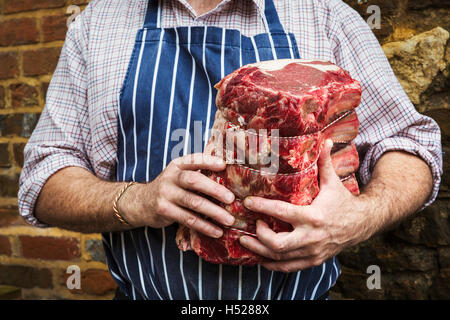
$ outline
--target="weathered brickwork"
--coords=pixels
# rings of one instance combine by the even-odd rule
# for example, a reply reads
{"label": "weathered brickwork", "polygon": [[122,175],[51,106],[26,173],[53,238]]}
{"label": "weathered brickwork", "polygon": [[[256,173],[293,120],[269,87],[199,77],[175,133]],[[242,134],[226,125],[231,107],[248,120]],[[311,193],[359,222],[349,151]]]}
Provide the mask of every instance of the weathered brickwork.
{"label": "weathered brickwork", "polygon": [[[85,235],[53,228],[47,229],[38,229],[26,225],[18,215],[17,202],[18,179],[23,163],[23,149],[37,122],[44,105],[46,92],[53,72],[57,64],[67,29],[66,22],[70,15],[66,13],[70,5],[79,5],[82,10],[89,1],[71,0],[0,0],[0,287],[9,289],[0,291],[0,295],[4,291],[10,294],[12,288],[19,289],[13,297],[28,299],[111,299],[116,286],[108,273],[99,235]],[[72,265],[79,266],[81,273],[81,289],[69,290],[66,285],[67,268]]]}
{"label": "weathered brickwork", "polygon": [[[42,111],[48,86],[57,63],[66,32],[69,6],[78,4],[82,10],[89,0],[0,0],[0,286],[17,298],[32,299],[111,299],[115,285],[107,271],[100,235],[86,235],[54,228],[38,229],[26,225],[18,215],[17,206],[18,179],[23,163],[23,149]],[[447,173],[450,167],[450,51],[447,33],[450,29],[450,2],[446,0],[371,0],[365,1],[345,0],[367,20],[374,14],[369,5],[378,5],[381,15],[381,28],[374,30],[403,86],[418,109],[438,121],[443,132],[444,175],[440,193],[435,204],[407,220],[396,229],[343,252],[339,257],[343,268],[343,273],[332,292],[333,298],[357,299],[450,298],[450,177]],[[368,290],[366,268],[371,265],[378,265],[381,271],[381,289]],[[68,275],[65,270],[72,265],[78,265],[81,271],[81,289],[69,290],[66,285]]]}

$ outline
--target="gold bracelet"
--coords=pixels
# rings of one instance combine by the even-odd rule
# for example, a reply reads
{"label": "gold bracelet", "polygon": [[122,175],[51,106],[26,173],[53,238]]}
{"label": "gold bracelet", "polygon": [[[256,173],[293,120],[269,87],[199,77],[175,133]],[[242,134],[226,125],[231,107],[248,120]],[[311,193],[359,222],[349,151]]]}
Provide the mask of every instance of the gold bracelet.
{"label": "gold bracelet", "polygon": [[119,221],[123,224],[127,226],[132,227],[132,225],[126,221],[123,217],[119,212],[118,207],[118,203],[120,199],[124,194],[127,190],[128,188],[137,183],[135,182],[130,182],[126,185],[125,185],[116,197],[113,202],[113,208],[114,214]]}

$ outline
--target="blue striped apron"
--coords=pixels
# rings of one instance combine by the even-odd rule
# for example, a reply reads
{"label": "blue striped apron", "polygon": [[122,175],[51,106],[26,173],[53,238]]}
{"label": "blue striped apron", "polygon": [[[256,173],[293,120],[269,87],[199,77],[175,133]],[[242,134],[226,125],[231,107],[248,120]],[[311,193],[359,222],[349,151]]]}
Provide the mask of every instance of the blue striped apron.
{"label": "blue striped apron", "polygon": [[[161,7],[156,0],[150,0],[143,28],[138,31],[134,49],[124,83],[120,94],[117,169],[117,181],[149,182],[156,178],[173,158],[194,152],[201,152],[208,140],[208,130],[212,125],[216,109],[214,104],[216,92],[213,85],[240,66],[258,61],[288,58],[300,58],[294,36],[285,32],[281,24],[272,0],[266,0],[264,12],[260,12],[268,32],[250,37],[244,36],[237,30],[225,29],[211,26],[193,27],[160,28]],[[103,240],[109,268],[121,291],[133,299],[312,299],[320,297],[334,284],[340,271],[336,259],[331,259],[320,266],[289,274],[270,271],[260,266],[247,267],[210,264],[198,257],[193,251],[183,252],[178,249],[175,240],[177,224],[162,228],[140,228],[125,232],[104,233]],[[198,143],[190,143],[196,139]]]}

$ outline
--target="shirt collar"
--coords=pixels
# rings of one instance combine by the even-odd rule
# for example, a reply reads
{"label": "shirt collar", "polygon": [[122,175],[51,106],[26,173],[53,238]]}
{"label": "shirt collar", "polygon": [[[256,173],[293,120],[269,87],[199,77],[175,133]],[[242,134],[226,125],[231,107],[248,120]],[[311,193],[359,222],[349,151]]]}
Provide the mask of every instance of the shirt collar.
{"label": "shirt collar", "polygon": [[[214,13],[220,12],[224,6],[225,6],[232,1],[243,1],[241,0],[222,0],[217,6],[216,8],[211,11],[207,13],[197,17],[198,18],[210,15]],[[175,0],[181,3],[190,13],[193,17],[195,17],[195,13],[193,9],[187,0]],[[261,13],[263,13],[265,8],[265,0],[245,0],[247,1],[251,1],[257,6]]]}

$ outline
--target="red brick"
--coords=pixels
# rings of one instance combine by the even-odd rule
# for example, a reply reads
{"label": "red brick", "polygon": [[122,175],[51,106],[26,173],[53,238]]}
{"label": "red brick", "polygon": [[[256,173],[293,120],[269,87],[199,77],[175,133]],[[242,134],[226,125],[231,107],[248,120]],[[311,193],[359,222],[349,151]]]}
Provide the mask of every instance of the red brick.
{"label": "red brick", "polygon": [[0,46],[7,46],[28,44],[37,43],[39,40],[39,33],[37,27],[36,19],[32,18],[23,18],[17,19],[7,20],[0,23]]}
{"label": "red brick", "polygon": [[7,168],[11,166],[11,163],[9,153],[9,144],[7,143],[0,143],[0,167],[5,167]]}
{"label": "red brick", "polygon": [[19,174],[1,174],[0,177],[0,197],[17,197],[18,192],[19,188]]}
{"label": "red brick", "polygon": [[60,238],[39,236],[35,237],[27,236],[19,236],[19,239],[22,245],[22,255],[26,258],[34,258],[48,260],[72,260],[80,257],[81,256],[79,240],[75,238],[61,237]]}
{"label": "red brick", "polygon": [[0,115],[0,136],[6,137],[7,136],[21,136],[26,138],[30,137],[32,132],[37,124],[40,114],[36,113],[27,113],[21,114],[10,114]]}
{"label": "red brick", "polygon": [[47,42],[59,40],[64,40],[66,35],[67,30],[67,26],[66,21],[67,23],[68,16],[64,15],[59,15],[57,16],[47,16],[42,19],[42,30],[43,42]]}
{"label": "red brick", "polygon": [[45,288],[53,288],[52,274],[50,270],[45,268],[40,269],[31,267],[16,265],[0,265],[0,284],[5,285],[11,285],[24,288],[32,288],[36,287]]}
{"label": "red brick", "polygon": [[26,144],[27,143],[14,143],[13,146],[13,153],[15,161],[15,164],[20,167],[23,167],[24,159],[24,148]]}
{"label": "red brick", "polygon": [[12,226],[21,226],[25,225],[25,221],[24,220],[18,213],[17,205],[13,206],[8,205],[6,206],[0,207],[0,228],[6,228]]}
{"label": "red brick", "polygon": [[17,54],[13,52],[0,52],[0,59],[1,63],[0,74],[0,79],[4,79],[17,77],[19,75],[19,71]]}
{"label": "red brick", "polygon": [[4,87],[0,86],[0,109],[3,109],[5,106],[5,91]]}
{"label": "red brick", "polygon": [[44,48],[33,50],[28,50],[23,53],[23,72],[25,76],[35,76],[49,74],[53,73],[55,69],[59,59],[61,48],[57,47],[58,48]]}
{"label": "red brick", "polygon": [[[80,289],[73,289],[69,292],[78,294],[82,293],[101,296],[106,294],[115,290],[117,286],[111,276],[109,272],[99,269],[88,269],[88,270],[81,272],[81,279],[80,283],[81,287]],[[70,275],[64,271],[62,275],[61,280],[65,286],[67,279]]]}
{"label": "red brick", "polygon": [[19,12],[28,11],[39,9],[48,8],[59,8],[65,6],[65,0],[3,0],[3,4],[2,13],[7,14]]}
{"label": "red brick", "polygon": [[0,255],[4,255],[11,256],[12,250],[11,252],[11,247],[10,242],[7,236],[0,235]]}
{"label": "red brick", "polygon": [[11,95],[12,107],[16,108],[30,106],[34,106],[39,104],[38,97],[38,90],[34,87],[24,83],[16,83],[18,84],[13,84],[9,86],[9,88]]}
{"label": "red brick", "polygon": [[22,130],[23,114],[9,114],[5,115],[0,115],[0,136],[20,136],[22,132]]}

